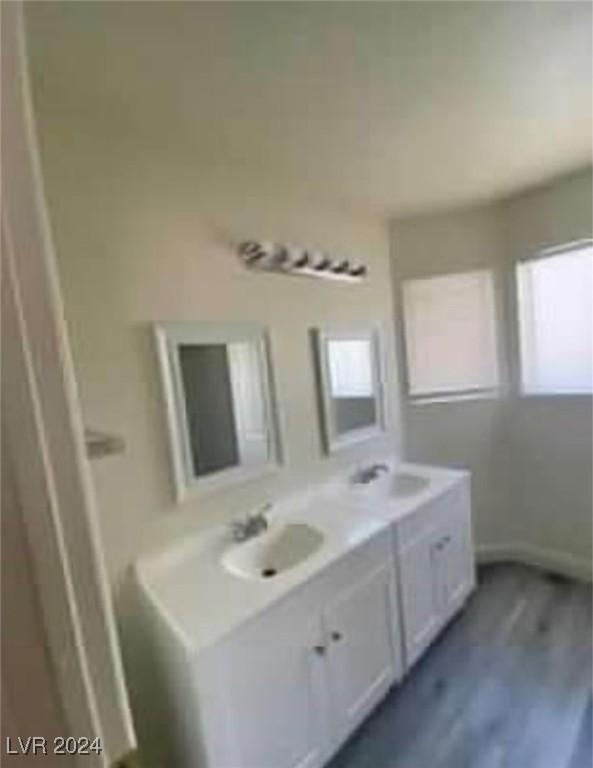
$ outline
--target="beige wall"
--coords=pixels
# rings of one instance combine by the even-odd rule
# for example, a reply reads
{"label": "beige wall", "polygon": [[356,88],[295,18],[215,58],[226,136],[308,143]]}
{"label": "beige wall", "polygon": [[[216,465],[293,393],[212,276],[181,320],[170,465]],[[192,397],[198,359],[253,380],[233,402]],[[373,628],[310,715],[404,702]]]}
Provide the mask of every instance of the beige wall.
{"label": "beige wall", "polygon": [[[512,490],[519,514],[514,515],[510,536],[542,552],[554,552],[590,562],[592,556],[593,474],[593,402],[591,396],[544,397],[514,398],[510,405],[509,415],[510,457],[514,467]],[[503,205],[502,212],[509,262],[529,258],[540,249],[593,236],[593,202],[591,169],[542,188],[515,197]],[[514,330],[510,337],[512,345],[512,360],[517,361],[516,334]],[[509,301],[509,314],[512,329],[516,328],[514,304]]]}
{"label": "beige wall", "polygon": [[[216,520],[230,518],[302,484],[345,468],[379,446],[376,442],[338,458],[325,458],[321,449],[308,330],[313,326],[358,327],[382,325],[387,356],[389,433],[384,445],[393,450],[399,436],[388,235],[384,222],[338,209],[316,199],[313,179],[308,200],[255,178],[249,186],[234,177],[232,164],[221,168],[218,161],[196,163],[187,125],[171,108],[147,115],[132,93],[119,94],[117,72],[94,79],[97,62],[88,60],[83,40],[78,37],[76,63],[64,53],[63,26],[47,29],[53,12],[38,8],[28,14],[33,85],[47,194],[59,260],[68,322],[87,426],[123,435],[127,445],[124,455],[93,461],[105,549],[112,578],[118,581],[126,565],[145,548],[160,544]],[[156,321],[195,321],[256,321],[270,329],[275,377],[279,396],[286,464],[281,471],[265,479],[178,507],[174,502],[164,412],[150,325]],[[357,286],[246,272],[230,244],[242,237],[260,237],[317,246],[365,261],[370,269],[370,278]],[[84,71],[85,88],[72,97],[68,85]]]}
{"label": "beige wall", "polygon": [[[501,448],[505,409],[503,399],[477,399],[472,401],[415,405],[407,402],[403,410],[406,457],[415,460],[469,468],[472,473],[475,536],[479,544],[501,541],[506,534],[502,520],[509,506],[508,487],[509,466],[506,453]],[[410,277],[423,277],[486,267],[494,269],[499,327],[502,321],[505,250],[498,210],[494,207],[479,207],[472,210],[417,217],[394,223],[392,230],[393,265],[396,291],[399,297],[401,280]],[[504,338],[499,335],[501,369],[505,375],[507,357]]]}
{"label": "beige wall", "polygon": [[539,249],[591,236],[591,171],[587,170],[499,204],[394,222],[391,230],[396,292],[402,279],[458,271],[486,266],[495,271],[500,354],[504,377],[500,398],[419,405],[404,402],[405,455],[416,460],[470,467],[473,476],[475,521],[478,545],[484,548],[520,547],[533,553],[535,558],[567,562],[581,569],[591,559],[592,513],[591,467],[593,458],[591,397],[517,397],[517,326],[514,297],[514,261],[535,255]]}

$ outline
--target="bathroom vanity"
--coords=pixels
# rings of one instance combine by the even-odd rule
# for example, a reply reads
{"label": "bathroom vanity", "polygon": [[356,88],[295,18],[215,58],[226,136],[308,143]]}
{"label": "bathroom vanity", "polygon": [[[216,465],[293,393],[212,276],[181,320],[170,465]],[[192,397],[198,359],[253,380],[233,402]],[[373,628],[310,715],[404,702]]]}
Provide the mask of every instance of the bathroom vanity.
{"label": "bathroom vanity", "polygon": [[148,765],[189,768],[308,768],[323,765],[385,695],[417,661],[449,619],[461,608],[475,584],[468,473],[409,465],[399,465],[366,484],[340,480],[275,505],[268,529],[244,542],[234,542],[226,526],[184,542],[172,550],[142,559],[134,566],[138,631],[143,643],[137,670],[145,700],[138,713],[140,738]]}

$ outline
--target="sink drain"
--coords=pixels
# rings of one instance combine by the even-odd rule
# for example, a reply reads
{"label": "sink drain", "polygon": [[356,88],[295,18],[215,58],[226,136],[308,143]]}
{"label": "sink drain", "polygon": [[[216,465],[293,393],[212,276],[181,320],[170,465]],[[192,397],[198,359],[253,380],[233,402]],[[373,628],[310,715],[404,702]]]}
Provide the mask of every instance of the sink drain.
{"label": "sink drain", "polygon": [[272,567],[270,567],[262,570],[261,574],[263,578],[270,578],[276,575],[278,570]]}

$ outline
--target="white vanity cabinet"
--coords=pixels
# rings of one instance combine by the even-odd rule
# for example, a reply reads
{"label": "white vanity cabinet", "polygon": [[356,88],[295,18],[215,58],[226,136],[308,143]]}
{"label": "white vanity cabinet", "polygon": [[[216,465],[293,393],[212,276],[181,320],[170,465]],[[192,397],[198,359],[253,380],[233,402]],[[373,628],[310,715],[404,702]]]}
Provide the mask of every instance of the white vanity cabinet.
{"label": "white vanity cabinet", "polygon": [[238,629],[205,656],[203,668],[199,657],[196,663],[196,678],[209,680],[209,700],[198,701],[198,709],[207,718],[201,735],[206,760],[200,768],[310,768],[322,766],[339,746],[385,694],[401,673],[393,565],[388,536],[381,535],[330,567],[326,571]]}
{"label": "white vanity cabinet", "polygon": [[468,478],[463,479],[395,525],[394,534],[401,592],[404,643],[406,669],[412,666],[447,622],[462,606],[475,585],[474,560],[471,529],[469,482]]}
{"label": "white vanity cabinet", "polygon": [[325,610],[323,616],[325,635],[328,639],[327,662],[333,729],[338,742],[342,741],[370,712],[400,673],[399,650],[395,645],[401,638],[394,636],[393,625],[396,607],[393,597],[393,578],[391,564],[386,562],[369,575],[343,591]]}
{"label": "white vanity cabinet", "polygon": [[[274,520],[270,531],[246,543],[234,544],[218,531],[137,563],[134,629],[126,640],[128,667],[143,765],[156,768],[321,768],[399,679],[409,670],[469,595],[475,583],[468,473],[404,466],[396,475],[332,505],[328,500],[298,517]],[[270,579],[260,578],[287,538],[301,546],[303,529],[316,530],[324,544],[303,559],[304,567],[289,566]]]}
{"label": "white vanity cabinet", "polygon": [[399,563],[406,667],[410,667],[420,656],[437,634],[440,623],[439,608],[437,598],[438,565],[435,561],[437,540],[436,532],[428,532],[399,550]]}
{"label": "white vanity cabinet", "polygon": [[[292,596],[238,630],[202,662],[210,667],[206,670],[198,659],[196,675],[208,674],[217,688],[217,698],[221,703],[220,712],[212,712],[211,725],[200,734],[210,758],[202,768],[229,766],[235,768],[310,768],[321,765],[325,753],[327,736],[323,707],[323,659],[319,652],[324,641],[318,615],[310,615],[311,606],[305,593]],[[208,707],[213,702],[205,701],[199,705]]]}

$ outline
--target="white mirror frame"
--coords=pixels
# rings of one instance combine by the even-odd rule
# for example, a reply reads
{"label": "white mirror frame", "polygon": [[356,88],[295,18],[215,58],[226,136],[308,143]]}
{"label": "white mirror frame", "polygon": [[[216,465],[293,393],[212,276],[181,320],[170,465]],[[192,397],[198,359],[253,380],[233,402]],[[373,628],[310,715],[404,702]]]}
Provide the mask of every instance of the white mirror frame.
{"label": "white mirror frame", "polygon": [[[344,450],[363,442],[377,438],[384,434],[386,429],[381,339],[380,332],[376,328],[348,331],[343,330],[335,331],[314,328],[311,333],[314,351],[320,418],[320,428],[326,453],[331,454]],[[377,417],[374,425],[354,430],[349,433],[340,435],[337,431],[333,413],[328,354],[328,343],[336,340],[368,340],[371,347],[371,359],[374,390],[376,394],[376,409]]]}
{"label": "white mirror frame", "polygon": [[[155,324],[154,331],[165,402],[176,499],[180,503],[190,497],[213,492],[251,480],[277,470],[282,462],[280,426],[273,381],[269,338],[265,330],[256,324],[214,324],[201,322]],[[267,462],[252,466],[238,465],[200,476],[195,475],[186,412],[185,397],[178,350],[181,345],[192,344],[226,344],[249,341],[256,344],[262,379],[266,423],[268,432],[269,458]]]}

